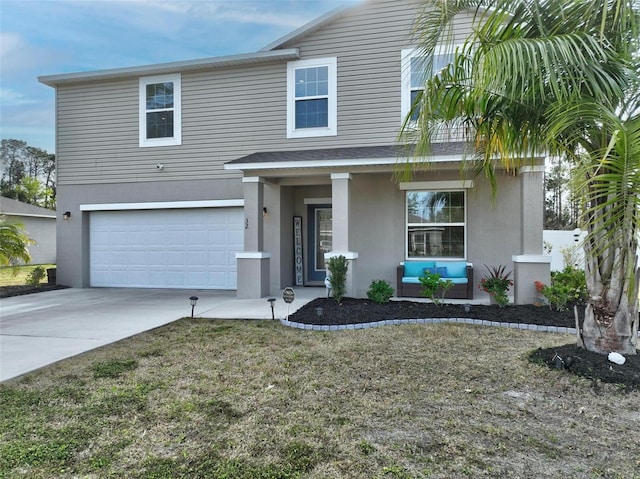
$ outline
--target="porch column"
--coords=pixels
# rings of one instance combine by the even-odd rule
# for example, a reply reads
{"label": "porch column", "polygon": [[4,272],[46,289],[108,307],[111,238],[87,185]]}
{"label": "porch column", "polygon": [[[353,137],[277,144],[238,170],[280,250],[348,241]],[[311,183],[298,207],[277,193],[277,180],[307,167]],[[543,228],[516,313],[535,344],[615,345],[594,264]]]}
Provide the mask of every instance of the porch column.
{"label": "porch column", "polygon": [[343,255],[347,260],[348,268],[346,290],[346,295],[355,297],[357,289],[356,284],[357,279],[356,262],[359,253],[352,251],[351,245],[350,222],[350,208],[351,202],[350,193],[350,189],[352,177],[350,173],[331,173],[332,191],[332,252],[325,254],[325,261],[331,257]]}
{"label": "porch column", "polygon": [[270,287],[269,281],[270,259],[270,253],[263,251],[264,237],[263,211],[264,203],[264,180],[259,177],[243,177],[244,199],[244,225],[245,229],[244,240],[244,251],[236,254],[237,264],[237,298],[259,298],[269,295]]}
{"label": "porch column", "polygon": [[532,304],[536,298],[535,281],[540,281],[549,285],[550,277],[550,269],[551,257],[543,254],[544,202],[544,165],[524,166],[519,171],[521,186],[521,253],[512,257],[514,264],[514,304]]}

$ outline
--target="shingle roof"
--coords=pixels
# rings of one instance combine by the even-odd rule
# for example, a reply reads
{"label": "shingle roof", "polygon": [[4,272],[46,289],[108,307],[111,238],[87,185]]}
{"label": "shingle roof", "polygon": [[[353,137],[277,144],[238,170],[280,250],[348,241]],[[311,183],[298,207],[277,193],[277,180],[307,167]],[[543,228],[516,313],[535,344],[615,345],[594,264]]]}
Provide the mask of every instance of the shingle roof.
{"label": "shingle roof", "polygon": [[55,218],[56,214],[55,211],[29,204],[5,197],[0,197],[0,214],[15,216],[45,216]]}
{"label": "shingle roof", "polygon": [[[401,159],[413,157],[412,148],[399,145],[388,145],[386,146],[356,147],[344,148],[314,149],[305,150],[285,151],[257,152],[226,163],[228,165],[232,165],[264,163],[302,162],[330,160],[335,161],[363,160],[370,159]],[[462,155],[465,151],[465,144],[460,142],[436,143],[432,145],[431,156],[452,155]]]}

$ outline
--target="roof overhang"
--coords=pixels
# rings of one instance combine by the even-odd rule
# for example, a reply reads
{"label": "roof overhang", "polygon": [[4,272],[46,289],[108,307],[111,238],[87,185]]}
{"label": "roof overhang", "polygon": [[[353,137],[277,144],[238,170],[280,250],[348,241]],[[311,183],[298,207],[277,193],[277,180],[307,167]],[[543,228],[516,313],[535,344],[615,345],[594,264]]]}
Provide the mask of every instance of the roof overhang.
{"label": "roof overhang", "polygon": [[440,163],[457,162],[462,160],[461,155],[442,155],[442,156],[423,158],[401,158],[397,157],[362,159],[348,159],[285,161],[271,162],[267,163],[263,162],[232,164],[227,163],[223,166],[227,170],[239,170],[243,171],[260,170],[297,169],[324,168],[347,167],[382,166],[395,166],[407,162],[417,162]]}
{"label": "roof overhang", "polygon": [[464,145],[460,143],[448,143],[440,145],[435,145],[431,155],[427,157],[415,157],[412,153],[412,149],[399,145],[321,149],[263,152],[254,153],[229,162],[224,165],[225,170],[253,171],[260,170],[266,171],[270,170],[336,168],[373,167],[392,167],[408,163],[447,163],[463,161],[464,155]]}
{"label": "roof overhang", "polygon": [[241,54],[201,59],[122,68],[44,76],[37,77],[39,82],[52,87],[65,84],[102,80],[108,80],[142,76],[206,70],[225,67],[291,60],[299,58],[299,50],[295,48],[245,54]]}

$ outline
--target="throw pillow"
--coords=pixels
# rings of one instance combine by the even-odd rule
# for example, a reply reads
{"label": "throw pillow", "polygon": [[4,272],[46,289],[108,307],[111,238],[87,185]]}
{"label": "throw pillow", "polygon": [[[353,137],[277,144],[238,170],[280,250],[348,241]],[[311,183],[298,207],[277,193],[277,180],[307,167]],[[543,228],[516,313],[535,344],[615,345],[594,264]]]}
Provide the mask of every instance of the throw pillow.
{"label": "throw pillow", "polygon": [[424,272],[427,273],[433,274],[437,274],[442,278],[447,277],[447,268],[445,267],[435,267],[431,268],[424,268]]}

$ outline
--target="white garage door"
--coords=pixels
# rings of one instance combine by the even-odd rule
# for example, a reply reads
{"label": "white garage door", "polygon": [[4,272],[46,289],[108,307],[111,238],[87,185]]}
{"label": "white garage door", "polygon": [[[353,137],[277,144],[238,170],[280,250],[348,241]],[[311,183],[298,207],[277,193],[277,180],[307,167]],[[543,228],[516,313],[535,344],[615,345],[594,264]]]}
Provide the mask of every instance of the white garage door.
{"label": "white garage door", "polygon": [[243,208],[200,208],[196,209],[185,209],[130,211],[93,211],[90,217],[90,268],[91,286],[102,287],[180,288],[209,289],[235,289],[237,277],[235,253],[243,250]]}

